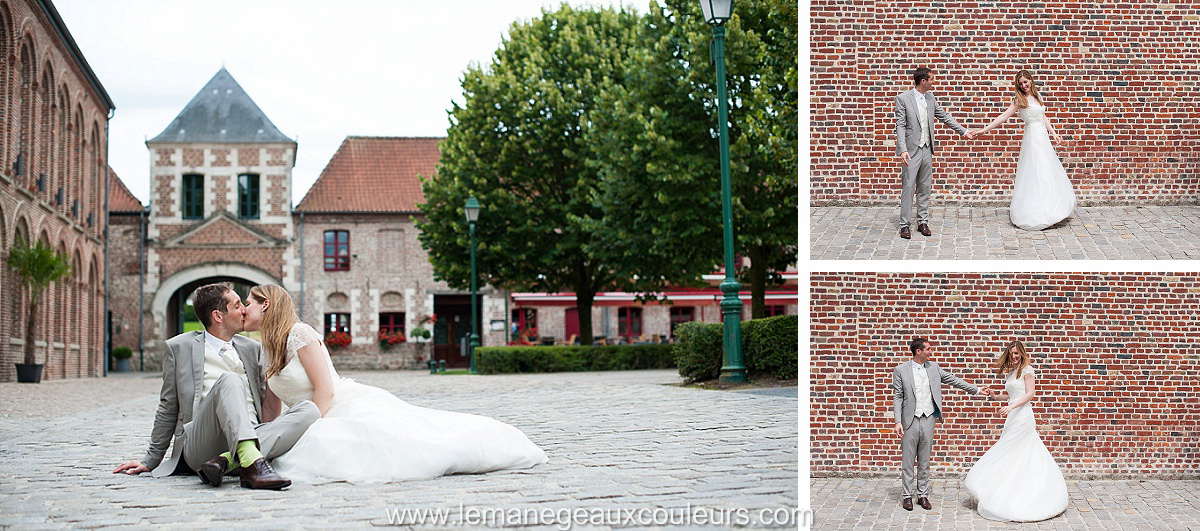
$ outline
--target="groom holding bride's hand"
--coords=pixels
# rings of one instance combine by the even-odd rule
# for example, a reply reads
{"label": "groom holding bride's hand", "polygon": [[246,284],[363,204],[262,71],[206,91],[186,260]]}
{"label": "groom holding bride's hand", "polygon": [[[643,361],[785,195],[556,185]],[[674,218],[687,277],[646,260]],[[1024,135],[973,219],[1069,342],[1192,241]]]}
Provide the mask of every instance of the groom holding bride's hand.
{"label": "groom holding bride's hand", "polygon": [[[915,338],[909,346],[913,358],[895,368],[891,384],[894,394],[893,406],[896,424],[896,431],[902,438],[902,464],[903,508],[912,512],[914,491],[919,498],[917,503],[927,510],[933,508],[928,499],[929,477],[929,462],[935,424],[941,420],[942,407],[941,392],[943,382],[975,395],[992,396],[992,391],[986,388],[982,390],[944,371],[937,363],[929,361],[934,349],[926,338]],[[914,489],[914,459],[917,463]]]}

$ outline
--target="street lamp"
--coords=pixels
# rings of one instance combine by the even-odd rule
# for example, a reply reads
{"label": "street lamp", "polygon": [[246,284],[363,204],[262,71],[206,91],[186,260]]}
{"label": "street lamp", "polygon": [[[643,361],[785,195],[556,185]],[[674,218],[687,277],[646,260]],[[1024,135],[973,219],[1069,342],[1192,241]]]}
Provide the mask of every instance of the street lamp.
{"label": "street lamp", "polygon": [[476,374],[476,367],[475,350],[480,344],[477,332],[476,283],[476,263],[475,226],[480,210],[480,203],[472,196],[467,199],[465,207],[466,218],[469,226],[470,242],[471,288],[471,330],[469,344],[470,374]]}
{"label": "street lamp", "polygon": [[733,229],[729,159],[728,118],[724,53],[725,30],[723,25],[731,16],[732,0],[700,0],[704,18],[713,27],[714,57],[716,69],[719,130],[720,162],[723,210],[725,277],[719,287],[725,296],[720,303],[723,317],[723,336],[724,358],[719,381],[723,383],[743,383],[747,381],[746,368],[743,361],[740,322],[743,305],[739,297],[740,285],[734,276]]}

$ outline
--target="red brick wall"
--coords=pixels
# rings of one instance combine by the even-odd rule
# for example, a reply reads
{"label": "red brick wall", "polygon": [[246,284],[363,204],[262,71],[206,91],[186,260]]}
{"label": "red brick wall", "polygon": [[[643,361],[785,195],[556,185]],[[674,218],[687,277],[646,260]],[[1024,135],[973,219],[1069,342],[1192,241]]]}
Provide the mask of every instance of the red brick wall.
{"label": "red brick wall", "polygon": [[[1200,57],[1195,47],[1200,40],[1200,5],[1175,0],[1114,4],[1076,1],[1027,4],[844,2],[818,0],[811,3],[811,198],[814,204],[897,203],[900,191],[899,166],[895,158],[894,97],[912,87],[911,70],[922,65],[935,70],[934,92],[940,104],[967,128],[983,127],[1007,107],[1011,99],[1011,78],[1019,69],[1032,70],[1049,109],[1048,116],[1057,131],[1072,142],[1057,149],[1082,203],[1195,203],[1200,194]],[[934,203],[1008,203],[1023,127],[1017,117],[977,142],[967,142],[941,123],[934,127],[939,142],[935,160]]]}
{"label": "red brick wall", "polygon": [[[0,264],[19,235],[26,239],[43,238],[51,247],[66,253],[76,265],[72,276],[48,289],[40,305],[35,341],[37,362],[44,363],[43,380],[101,375],[103,368],[102,255],[104,231],[103,192],[106,143],[105,127],[108,111],[37,2],[0,0],[0,113],[4,118],[0,127]],[[14,363],[23,362],[25,324],[29,318],[28,304],[14,275],[4,265],[0,267],[0,381],[15,381]],[[13,164],[23,152],[24,174],[15,176]],[[45,173],[45,190],[37,190],[36,179]],[[64,195],[61,204],[55,199],[60,187]],[[71,212],[74,202],[79,201],[78,214]]]}
{"label": "red brick wall", "polygon": [[140,294],[143,288],[141,269],[144,258],[139,241],[142,236],[142,218],[135,214],[112,214],[109,235],[110,273],[109,284],[111,292],[110,310],[113,314],[113,332],[112,343],[113,347],[125,346],[131,348],[135,354],[132,360],[134,370],[138,368],[139,334],[139,325],[150,326],[150,319],[140,324],[138,307]]}
{"label": "red brick wall", "polygon": [[[1200,291],[1197,274],[883,273],[815,274],[811,275],[811,454],[813,475],[899,473],[899,439],[893,432],[891,376],[895,366],[911,358],[906,342],[920,335],[931,339],[935,348],[934,362],[972,384],[1002,387],[992,368],[996,358],[1010,339],[1025,342],[1038,372],[1035,412],[1041,437],[1067,475],[1112,475],[1193,476],[1200,463],[1200,359],[1195,346],[1200,337]],[[944,394],[945,421],[937,427],[932,463],[939,474],[963,474],[998,439],[1004,420],[996,411],[1002,402],[986,402],[953,388]]]}

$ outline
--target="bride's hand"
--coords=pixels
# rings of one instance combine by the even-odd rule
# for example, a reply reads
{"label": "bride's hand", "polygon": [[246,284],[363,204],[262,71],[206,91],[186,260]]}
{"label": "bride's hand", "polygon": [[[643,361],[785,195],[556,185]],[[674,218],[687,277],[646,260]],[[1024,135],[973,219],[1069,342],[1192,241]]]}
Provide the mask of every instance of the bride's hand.
{"label": "bride's hand", "polygon": [[1002,415],[1006,415],[1010,413],[1013,408],[1010,406],[1004,406],[999,409],[999,413]]}

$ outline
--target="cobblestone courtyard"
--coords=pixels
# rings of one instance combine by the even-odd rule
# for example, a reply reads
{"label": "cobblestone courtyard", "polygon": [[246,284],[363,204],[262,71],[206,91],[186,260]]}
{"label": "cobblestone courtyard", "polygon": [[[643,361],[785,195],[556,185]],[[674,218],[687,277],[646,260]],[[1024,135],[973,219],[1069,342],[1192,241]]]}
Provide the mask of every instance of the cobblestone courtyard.
{"label": "cobblestone courtyard", "polygon": [[981,207],[935,206],[930,209],[931,238],[918,234],[914,223],[911,241],[899,238],[899,208],[893,205],[865,207],[810,207],[810,257],[814,260],[900,260],[905,259],[972,260],[1016,259],[1099,260],[1200,259],[1200,206],[1146,206],[1078,207],[1072,217],[1057,225],[1041,231],[1025,231],[1010,224],[1008,207]]}
{"label": "cobblestone courtyard", "polygon": [[444,510],[446,523],[414,526],[443,528],[541,524],[545,528],[657,527],[659,523],[711,524],[723,518],[756,526],[795,528],[798,489],[796,397],[700,390],[665,385],[680,381],[675,371],[650,371],[491,376],[439,375],[410,371],[346,373],[359,381],[385,388],[415,405],[487,415],[517,426],[546,451],[551,462],[528,470],[454,476],[382,485],[345,484],[295,485],[281,492],[251,491],[229,481],[219,489],[203,485],[196,476],[153,477],[111,474],[118,462],[141,457],[147,443],[161,380],[157,375],[117,375],[102,379],[48,381],[37,385],[0,382],[0,527],[19,529],[121,526],[164,527],[359,527],[414,523],[418,513],[403,515],[398,511]]}
{"label": "cobblestone courtyard", "polygon": [[900,504],[902,490],[898,474],[894,477],[878,478],[815,478],[811,480],[811,498],[814,521],[812,529],[821,530],[927,529],[936,530],[1034,529],[1041,530],[1082,530],[1089,529],[1130,530],[1200,530],[1200,481],[1166,480],[1067,480],[1069,503],[1065,513],[1046,521],[1033,523],[992,522],[978,515],[960,479],[935,479],[931,481],[929,498],[933,508],[928,511],[916,506],[912,512],[905,511]]}

